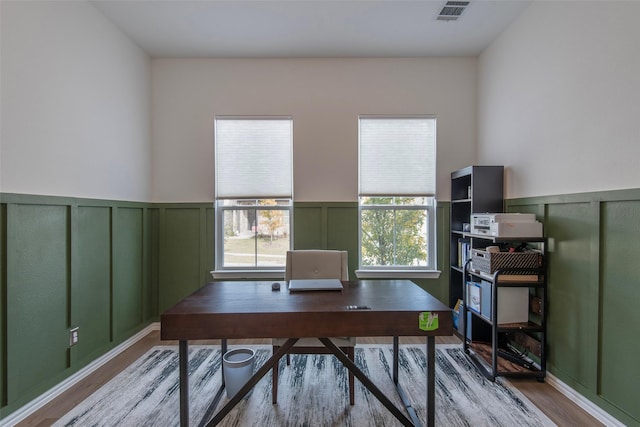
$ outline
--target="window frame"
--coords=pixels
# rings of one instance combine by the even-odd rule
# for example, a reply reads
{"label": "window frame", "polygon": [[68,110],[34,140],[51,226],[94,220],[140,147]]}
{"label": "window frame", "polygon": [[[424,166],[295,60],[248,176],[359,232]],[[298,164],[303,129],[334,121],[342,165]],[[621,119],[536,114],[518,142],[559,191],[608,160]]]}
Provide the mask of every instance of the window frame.
{"label": "window frame", "polygon": [[[362,195],[359,190],[358,200],[358,269],[355,274],[359,278],[439,278],[440,272],[437,268],[437,201],[435,194],[424,194]],[[427,236],[426,246],[427,256],[425,260],[426,264],[421,266],[401,265],[372,266],[363,264],[363,231],[362,226],[363,212],[372,210],[403,211],[416,210],[426,212],[427,218]],[[365,199],[370,198],[427,197],[427,204],[413,205],[399,204],[395,203],[386,205],[374,205],[362,203]],[[437,125],[435,116],[431,115],[372,116],[358,117],[358,160],[359,164],[358,177],[360,181],[361,153],[361,140],[360,127],[362,119],[410,119],[421,118],[434,120],[434,126]],[[435,149],[434,147],[433,163],[435,168],[436,162]],[[437,134],[434,129],[434,139]]]}
{"label": "window frame", "polygon": [[[293,116],[229,116],[221,115],[214,118],[214,152],[217,156],[217,144],[215,127],[220,120],[289,120],[291,128],[289,149],[291,160],[291,193],[290,197],[244,197],[234,198],[218,197],[217,171],[216,173],[214,201],[214,269],[211,273],[214,279],[238,278],[257,279],[280,279],[284,276],[285,265],[279,266],[224,266],[224,246],[225,242],[224,221],[224,213],[228,211],[239,210],[253,211],[268,210],[278,210],[287,211],[289,216],[288,232],[289,248],[293,248],[293,122]],[[287,201],[287,204],[263,205],[258,204],[260,200],[266,200]],[[224,205],[224,201],[235,200],[239,202],[253,202],[253,204],[242,205],[238,204]],[[217,166],[216,158],[213,163]],[[257,249],[254,255],[258,256]]]}

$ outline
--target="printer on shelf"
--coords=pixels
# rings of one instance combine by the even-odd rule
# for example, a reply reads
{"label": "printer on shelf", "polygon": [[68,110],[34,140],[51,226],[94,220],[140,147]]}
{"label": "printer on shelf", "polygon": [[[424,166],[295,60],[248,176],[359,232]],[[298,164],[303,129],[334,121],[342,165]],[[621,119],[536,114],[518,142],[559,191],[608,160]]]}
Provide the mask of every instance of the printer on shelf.
{"label": "printer on shelf", "polygon": [[473,234],[494,237],[542,237],[543,233],[542,224],[536,220],[534,214],[518,213],[475,213],[471,215],[471,233]]}

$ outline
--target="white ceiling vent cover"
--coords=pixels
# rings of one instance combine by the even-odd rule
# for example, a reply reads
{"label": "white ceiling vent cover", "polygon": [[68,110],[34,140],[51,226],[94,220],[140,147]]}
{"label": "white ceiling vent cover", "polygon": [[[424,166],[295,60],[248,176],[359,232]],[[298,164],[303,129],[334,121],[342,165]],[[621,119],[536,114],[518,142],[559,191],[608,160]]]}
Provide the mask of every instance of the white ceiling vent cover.
{"label": "white ceiling vent cover", "polygon": [[453,21],[458,19],[462,14],[466,8],[470,3],[470,1],[455,1],[447,1],[442,9],[436,19],[442,21]]}

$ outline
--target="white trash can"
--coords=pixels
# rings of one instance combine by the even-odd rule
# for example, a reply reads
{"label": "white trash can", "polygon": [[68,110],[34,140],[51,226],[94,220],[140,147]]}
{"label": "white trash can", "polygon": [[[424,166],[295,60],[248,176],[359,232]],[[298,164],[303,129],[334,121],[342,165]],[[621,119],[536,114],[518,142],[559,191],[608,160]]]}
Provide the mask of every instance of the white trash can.
{"label": "white trash can", "polygon": [[223,357],[223,372],[227,397],[230,399],[246,384],[253,374],[255,359],[255,351],[249,348],[238,348],[227,351]]}

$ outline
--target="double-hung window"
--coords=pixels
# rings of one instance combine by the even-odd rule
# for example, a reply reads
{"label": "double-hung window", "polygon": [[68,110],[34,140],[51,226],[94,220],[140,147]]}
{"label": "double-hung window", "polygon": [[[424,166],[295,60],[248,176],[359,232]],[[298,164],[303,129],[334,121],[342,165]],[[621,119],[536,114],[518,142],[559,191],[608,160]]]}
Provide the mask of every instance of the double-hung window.
{"label": "double-hung window", "polygon": [[359,117],[359,277],[393,275],[403,274],[408,276],[436,270],[435,235],[436,119],[430,116],[386,117],[365,117]]}
{"label": "double-hung window", "polygon": [[253,271],[284,271],[287,250],[291,247],[292,211],[292,119],[288,117],[222,117],[215,118],[215,156],[216,272]]}

